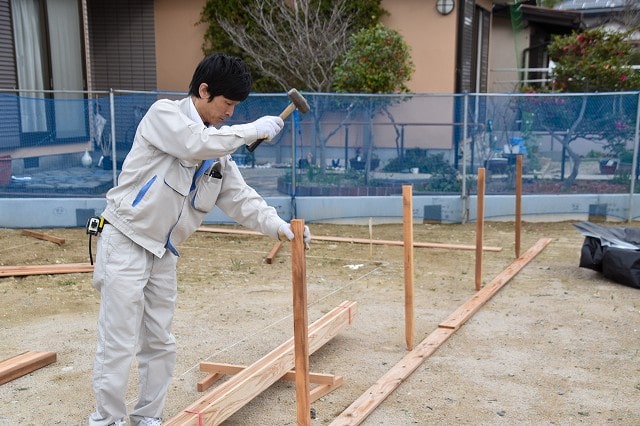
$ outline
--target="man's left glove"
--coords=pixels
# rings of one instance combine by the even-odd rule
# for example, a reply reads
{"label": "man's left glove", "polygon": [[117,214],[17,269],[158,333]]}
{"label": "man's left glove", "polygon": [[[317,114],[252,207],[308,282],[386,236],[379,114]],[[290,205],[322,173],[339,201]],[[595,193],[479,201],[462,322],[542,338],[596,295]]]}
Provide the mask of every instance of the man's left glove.
{"label": "man's left glove", "polygon": [[[285,241],[289,240],[289,241],[293,240],[294,236],[290,223],[283,223],[278,230],[278,237],[280,241]],[[311,240],[311,236],[309,228],[305,224],[303,234],[304,243],[308,246]]]}

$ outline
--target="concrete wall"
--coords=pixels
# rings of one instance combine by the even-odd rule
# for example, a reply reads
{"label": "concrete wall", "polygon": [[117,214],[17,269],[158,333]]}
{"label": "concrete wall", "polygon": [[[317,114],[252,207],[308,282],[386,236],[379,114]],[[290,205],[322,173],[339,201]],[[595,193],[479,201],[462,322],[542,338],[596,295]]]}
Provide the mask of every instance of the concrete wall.
{"label": "concrete wall", "polygon": [[[90,215],[99,215],[105,207],[105,199],[97,198],[78,199],[72,198],[48,199],[0,198],[0,228],[50,228],[83,227]],[[605,220],[613,222],[626,221],[628,214],[629,194],[590,194],[586,195],[534,195],[522,196],[522,218],[526,221],[550,222],[572,220]],[[402,223],[402,196],[381,197],[300,197],[296,199],[296,216],[308,222],[337,223],[368,223],[369,217],[376,223]],[[413,196],[413,214],[415,222],[461,223],[463,204],[460,196]],[[515,196],[486,196],[485,201],[485,221],[514,221]],[[291,219],[292,205],[290,197],[266,197],[267,202],[276,208],[280,217]],[[228,217],[216,209],[206,217],[205,223],[234,223]],[[640,195],[634,195],[632,202],[632,219],[640,219]],[[477,197],[470,197],[468,221],[476,221]]]}

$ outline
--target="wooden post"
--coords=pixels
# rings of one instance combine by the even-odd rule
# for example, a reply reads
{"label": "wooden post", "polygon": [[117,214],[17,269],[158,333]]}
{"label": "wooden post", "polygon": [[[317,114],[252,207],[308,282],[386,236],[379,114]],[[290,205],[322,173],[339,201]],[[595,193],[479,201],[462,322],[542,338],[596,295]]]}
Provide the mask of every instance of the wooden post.
{"label": "wooden post", "polygon": [[522,155],[517,155],[516,160],[516,180],[515,185],[516,189],[515,212],[515,252],[516,258],[520,258],[521,238],[521,211],[522,189]]}
{"label": "wooden post", "polygon": [[414,272],[413,249],[413,221],[412,198],[412,185],[403,185],[402,189],[403,199],[403,225],[404,247],[404,273],[405,295],[405,336],[407,349],[412,351],[414,343],[414,297],[413,280]]}
{"label": "wooden post", "polygon": [[65,239],[57,237],[29,230],[23,230],[21,231],[22,235],[30,236],[38,239],[45,240],[52,242],[56,244],[61,245],[65,243]]}
{"label": "wooden post", "polygon": [[478,171],[477,194],[477,209],[476,232],[476,253],[475,276],[475,287],[476,291],[480,290],[482,285],[482,280],[483,240],[484,214],[484,204],[485,182],[485,168],[479,168]]}
{"label": "wooden post", "polygon": [[306,426],[311,424],[310,402],[309,365],[308,321],[307,302],[306,263],[304,237],[304,220],[298,219],[291,219],[291,225],[294,236],[291,247],[292,261],[292,266],[294,337],[295,371],[297,422],[298,426]]}

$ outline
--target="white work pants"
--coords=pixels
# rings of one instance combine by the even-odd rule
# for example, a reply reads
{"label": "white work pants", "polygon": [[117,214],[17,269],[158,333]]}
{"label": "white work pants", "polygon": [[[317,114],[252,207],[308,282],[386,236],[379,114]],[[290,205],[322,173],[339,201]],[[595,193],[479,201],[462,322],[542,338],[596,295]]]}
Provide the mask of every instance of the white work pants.
{"label": "white work pants", "polygon": [[162,258],[158,258],[135,243],[111,225],[106,225],[99,237],[93,283],[101,295],[96,356],[94,360],[93,384],[96,401],[96,411],[90,416],[89,426],[107,425],[126,416],[126,404],[125,397],[130,370],[134,357],[137,356],[139,379],[138,401],[130,415],[134,425],[143,417],[161,417],[168,387],[174,371],[176,346],[174,336],[170,333],[176,300],[176,256],[167,251]]}

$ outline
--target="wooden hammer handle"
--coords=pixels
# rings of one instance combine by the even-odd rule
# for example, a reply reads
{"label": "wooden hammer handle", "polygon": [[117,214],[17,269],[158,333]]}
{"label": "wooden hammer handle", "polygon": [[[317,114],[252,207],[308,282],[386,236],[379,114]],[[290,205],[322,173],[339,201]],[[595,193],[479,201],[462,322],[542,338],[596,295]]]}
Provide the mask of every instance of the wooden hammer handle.
{"label": "wooden hammer handle", "polygon": [[296,107],[294,103],[290,103],[279,115],[281,119],[285,120],[295,109]]}
{"label": "wooden hammer handle", "polygon": [[[284,120],[293,112],[296,108],[295,104],[292,101],[279,115],[279,117]],[[257,147],[260,143],[261,143],[266,139],[259,139],[247,147],[248,152],[253,152]]]}

